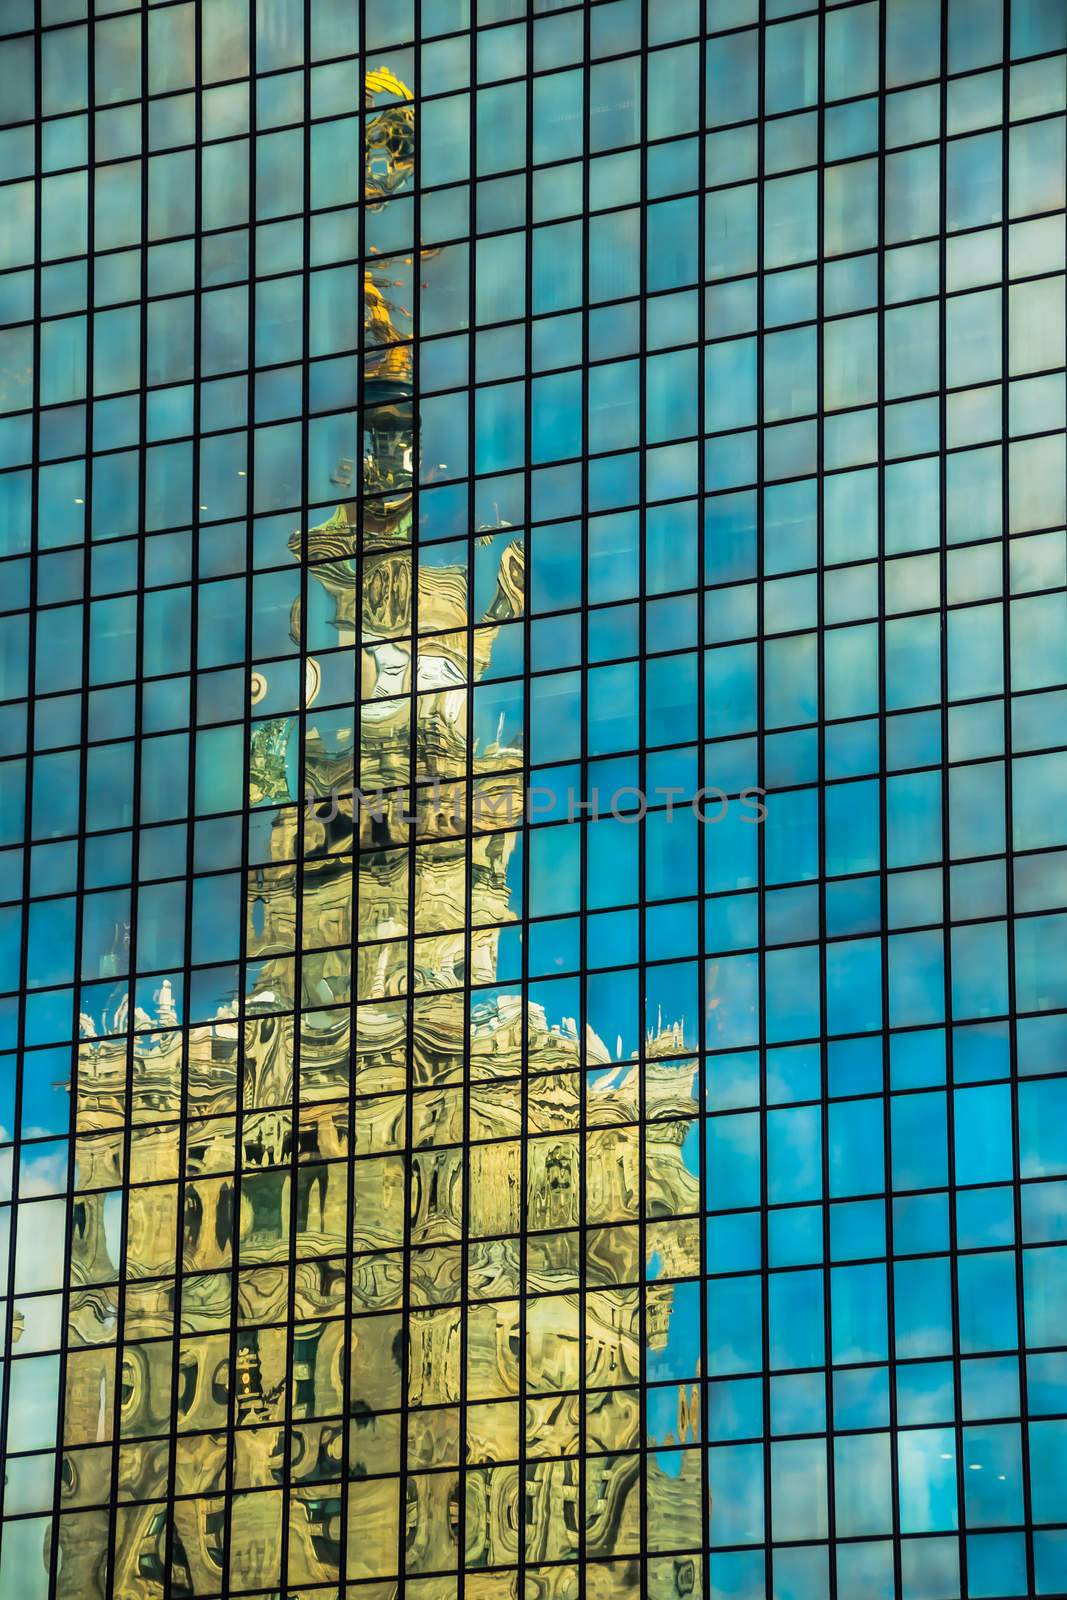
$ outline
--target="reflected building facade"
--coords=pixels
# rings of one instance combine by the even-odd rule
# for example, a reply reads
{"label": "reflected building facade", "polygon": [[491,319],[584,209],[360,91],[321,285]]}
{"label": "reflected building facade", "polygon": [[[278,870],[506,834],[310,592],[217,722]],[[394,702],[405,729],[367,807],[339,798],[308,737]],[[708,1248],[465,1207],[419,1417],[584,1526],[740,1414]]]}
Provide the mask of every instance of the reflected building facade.
{"label": "reflected building facade", "polygon": [[1,21],[0,510],[3,518],[0,1156],[6,1161],[1,1592],[34,1600],[571,1600],[646,1595],[655,1600],[1012,1600],[1067,1591],[1067,1344],[1063,775],[1065,655],[1064,196],[1067,18],[1049,0],[856,0],[815,10],[799,0],[587,0],[173,0],[157,5],[11,0]]}
{"label": "reflected building facade", "polygon": [[[508,684],[489,741],[473,733],[471,695],[490,670],[499,633],[525,617],[525,537],[503,520],[416,554],[414,508],[419,459],[410,314],[402,305],[425,253],[362,267],[361,456],[339,459],[330,480],[351,491],[319,524],[289,534],[292,657],[249,672],[248,800],[252,846],[244,882],[244,992],[183,1033],[169,975],[130,1022],[128,989],[115,983],[115,1014],[83,1012],[74,1084],[75,1166],[61,1493],[87,1514],[60,1518],[56,1564],[62,1593],[278,1593],[278,1586],[385,1578],[359,1593],[396,1594],[398,1577],[471,1571],[564,1562],[532,1580],[545,1595],[572,1592],[579,1552],[640,1546],[641,1339],[661,1351],[671,1338],[672,1280],[698,1264],[697,1173],[682,1151],[693,1120],[694,1066],[679,1026],[660,1027],[642,1043],[649,1126],[638,1139],[639,1056],[618,1064],[595,1034],[499,981],[499,934],[519,922],[524,729]],[[384,66],[364,75],[364,226],[414,185],[416,137],[412,91]],[[693,1453],[661,1478],[659,1508],[682,1545],[699,1546],[701,1473]],[[659,1289],[641,1299],[641,1157]],[[671,1390],[680,1442],[697,1428],[699,1390],[693,1381]],[[699,1555],[663,1567],[655,1592],[693,1593]],[[320,712],[317,703],[337,666],[354,677],[358,700]],[[263,713],[293,692],[276,684],[299,659],[303,713]],[[135,1158],[150,1184],[130,1187],[120,1232],[108,1215]],[[425,1583],[425,1595],[455,1593],[454,1576]],[[580,1459],[579,1436],[595,1439],[595,1468]],[[471,561],[488,600],[475,615]],[[316,655],[304,605],[330,655]]]}

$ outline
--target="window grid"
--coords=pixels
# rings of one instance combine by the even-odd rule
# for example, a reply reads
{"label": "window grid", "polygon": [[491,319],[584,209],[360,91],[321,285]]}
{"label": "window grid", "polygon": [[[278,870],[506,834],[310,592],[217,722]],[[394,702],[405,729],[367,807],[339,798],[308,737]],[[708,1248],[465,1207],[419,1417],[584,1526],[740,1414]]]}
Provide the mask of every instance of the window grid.
{"label": "window grid", "polygon": [[[32,59],[36,121],[0,134],[13,217],[33,199],[31,257],[1,254],[0,491],[9,532],[5,654],[4,1010],[22,1005],[22,1070],[9,1071],[13,1200],[4,1407],[8,1438],[0,1585],[26,1573],[35,1593],[385,1593],[596,1592],[1021,1596],[1067,1585],[1057,1465],[1067,1406],[1055,1387],[1064,993],[1054,969],[1064,901],[1056,806],[1064,667],[1062,19],[1039,0],[926,12],[896,0],[801,10],[779,0],[657,11],[611,0],[580,7],[364,7],[344,42],[342,8],[268,0],[251,19],[247,129],[208,139],[244,78],[213,82],[216,21],[242,4],[111,13],[86,40],[86,81],[119,96],[85,118],[83,161],[58,164],[83,112],[55,65],[79,28],[79,6],[13,6],[0,71]],[[401,812],[414,775],[425,807],[449,693],[464,790],[552,786],[549,814],[453,828],[355,820],[350,793],[382,772]],[[359,92],[379,57],[409,86],[414,168],[388,201],[335,187],[382,110]],[[249,152],[246,272],[213,266],[244,224],[209,216],[226,184],[169,185],[187,150]],[[107,143],[130,113],[140,125],[139,238],[111,244],[106,213],[69,200],[84,169],[100,196],[134,151]],[[765,789],[766,826],[700,827],[687,797],[718,785],[731,800]],[[632,1421],[607,1443],[608,1391],[592,1358],[611,1306]],[[88,1100],[112,1041],[124,1040],[121,1105],[95,1134]],[[408,252],[412,303],[377,318],[367,273]],[[103,1307],[101,1422],[83,1438],[92,1301]],[[435,1007],[458,1043],[455,1084],[422,1084]],[[499,1400],[477,1366],[487,1303],[511,1367]],[[287,1050],[288,1086],[260,1105],[257,1051],[268,1034]],[[399,1016],[403,1062],[376,1086],[365,1041]],[[136,1377],[161,1352],[169,1379],[163,1410],[136,1421]],[[28,1271],[24,1246],[60,1205],[62,1262]],[[631,784],[657,803],[633,826],[588,804]],[[36,1098],[66,1047],[74,1128]],[[137,1234],[173,1205],[174,1251],[166,1273]],[[480,1051],[517,1014],[515,1056],[494,1085]],[[410,517],[375,478],[407,442]],[[110,52],[126,25],[143,28],[135,85]],[[353,1038],[347,1076],[319,1069],[322,1035]],[[374,340],[405,315],[390,392]],[[214,1101],[198,1081],[205,1047],[233,1081]],[[114,1276],[84,1293],[92,1226]],[[478,1222],[504,1171],[519,1209]],[[677,1103],[655,1042],[676,1023]],[[449,52],[471,78],[423,96]],[[152,1055],[178,1050],[177,1078],[152,1089]],[[182,225],[150,242],[156,206],[185,208]],[[406,618],[380,609],[385,585],[409,586]],[[169,73],[190,16],[190,77]],[[360,1223],[399,1184],[392,1223]],[[193,1396],[214,1338],[227,1359]],[[211,1177],[211,1125],[232,1152]],[[374,722],[400,729],[384,763]],[[83,1013],[97,1042],[67,1043]],[[686,1434],[665,1422],[678,1388]],[[297,174],[303,205],[274,198]],[[32,126],[35,177],[17,151]],[[107,1456],[102,1499],[85,1486]]]}

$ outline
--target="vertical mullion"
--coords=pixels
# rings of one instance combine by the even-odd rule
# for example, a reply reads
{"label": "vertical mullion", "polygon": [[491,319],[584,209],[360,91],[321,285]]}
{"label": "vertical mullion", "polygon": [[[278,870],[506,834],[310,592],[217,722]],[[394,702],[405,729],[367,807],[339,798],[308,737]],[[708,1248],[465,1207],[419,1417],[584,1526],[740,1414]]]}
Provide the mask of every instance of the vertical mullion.
{"label": "vertical mullion", "polygon": [[[122,1366],[127,1340],[125,1321],[130,1203],[129,1179],[136,1063],[136,997],[140,958],[138,945],[140,868],[144,677],[144,603],[145,549],[143,532],[138,540],[136,654],[134,687],[136,759],[132,815],[131,889],[126,1035],[126,1063],[120,1210],[122,1221],[116,1307],[116,1363],[113,1377],[111,1493],[106,1583],[118,1600],[117,1567],[121,1552],[118,1542],[118,1485],[121,1433]],[[148,457],[147,448],[147,361],[149,270],[149,191],[150,187],[149,44],[147,27],[141,40],[141,145],[142,149],[140,255],[138,449],[140,462],[137,525],[143,531],[146,522]],[[184,887],[188,896],[188,862]]]}
{"label": "vertical mullion", "polygon": [[[27,546],[36,553],[40,492],[41,298],[42,217],[42,59],[41,0],[35,0],[34,191],[33,255],[34,276],[32,342],[33,351],[31,440],[32,444],[31,515]],[[19,1039],[26,1040],[28,1001],[28,949],[30,922],[30,863],[33,822],[33,763],[36,721],[37,620],[38,564],[31,556],[29,572],[23,846],[19,970]],[[27,1064],[24,1050],[16,1066],[12,1137],[12,1181],[5,1291],[8,1298],[1,1308],[5,1359],[0,1366],[0,1417],[5,1454],[9,1448],[11,1423],[10,1394],[15,1327],[14,1316],[22,1154],[22,1112]],[[63,1418],[63,1393],[57,1394],[56,1457],[62,1456],[60,1428]],[[65,1298],[69,1295],[71,1208],[68,1200]],[[6,1474],[0,1471],[0,1513],[6,1510]],[[75,1132],[72,1106],[71,1139]]]}
{"label": "vertical mullion", "polygon": [[[759,0],[758,87],[757,95],[756,348],[756,484],[755,491],[756,577],[755,705],[757,760],[757,786],[766,790],[766,739],[764,709],[765,675],[764,665],[765,597],[764,514],[765,430],[764,425],[765,369],[765,196],[766,192],[765,149],[768,26],[767,0]],[[771,1401],[769,1304],[770,1300],[769,1245],[768,1100],[766,973],[766,848],[763,828],[757,834],[757,947],[759,1087],[759,1133],[761,1355],[764,1568],[768,1590],[773,1585],[772,1508],[773,1479],[770,1434]]]}
{"label": "vertical mullion", "polygon": [[[647,1446],[648,1348],[648,1286],[647,1077],[647,1039],[646,1018],[648,983],[646,925],[647,809],[647,759],[645,751],[647,704],[647,563],[646,556],[648,463],[648,300],[649,210],[652,199],[648,189],[649,87],[656,80],[650,69],[648,7],[641,7],[640,98],[638,126],[640,183],[638,284],[639,300],[639,332],[638,355],[640,370],[638,441],[638,663],[637,761],[639,800],[637,851],[637,1058],[638,1262],[638,1475],[640,1544],[643,1587],[648,1586],[648,1491],[649,1459]],[[586,668],[586,692],[588,696],[588,672]]]}
{"label": "vertical mullion", "polygon": [[827,858],[825,818],[826,775],[825,540],[824,504],[825,430],[823,336],[825,320],[825,194],[827,101],[826,84],[826,12],[820,7],[818,18],[816,197],[816,423],[816,690],[817,792],[820,802],[816,820],[818,861],[817,866],[819,986],[820,1054],[821,1219],[823,1311],[824,1415],[828,1583],[830,1600],[838,1600],[836,1549],[836,1482],[832,1298],[833,1264],[831,1222],[829,1081],[827,1035],[829,1022],[827,960]]}
{"label": "vertical mullion", "polygon": [[[231,1296],[231,1325],[228,1331],[230,1390],[227,1400],[228,1439],[223,1520],[226,1581],[232,1585],[235,1575],[233,1533],[240,1420],[236,1377],[239,1342],[239,1305],[242,1256],[239,1222],[243,1195],[243,1141],[246,1039],[250,970],[248,897],[250,892],[251,818],[251,706],[246,698],[242,708],[245,732],[242,771],[241,820],[239,976],[233,1110],[234,1137],[232,1182],[232,1214],[235,1220],[230,1246]],[[242,659],[249,671],[252,658],[255,548],[253,511],[255,490],[255,314],[257,174],[256,143],[258,128],[256,82],[258,40],[255,10],[250,13],[248,71],[248,252],[246,325],[246,437],[245,470],[248,497],[245,512],[245,621]],[[193,837],[196,831],[194,775],[191,762],[189,808]],[[195,542],[194,595],[199,571],[199,539]],[[175,1358],[175,1394],[179,1369],[177,1348]],[[199,657],[199,640],[194,636],[194,649]],[[182,1171],[183,1190],[189,1179]],[[197,371],[201,360],[198,338]],[[186,1109],[186,1127],[192,1107]],[[203,45],[201,36],[201,82]]]}
{"label": "vertical mullion", "polygon": [[[464,908],[462,1002],[462,1166],[460,1244],[459,1370],[457,1391],[458,1441],[456,1472],[459,1498],[456,1560],[457,1588],[461,1594],[466,1585],[468,1524],[467,1511],[474,1479],[469,1447],[471,1402],[468,1387],[471,1230],[471,1139],[473,1085],[471,1060],[473,869],[475,828],[476,764],[474,754],[474,615],[477,539],[474,529],[476,445],[472,416],[474,398],[471,354],[476,347],[476,159],[477,41],[473,16],[466,39],[469,63],[468,140],[468,296],[466,321],[468,348],[466,404],[468,411],[466,475],[469,534],[464,544],[466,613],[464,629],[466,700],[464,728],[464,767],[460,778]],[[421,0],[416,0],[417,16],[421,16]],[[521,1528],[519,1562],[522,1558]]]}
{"label": "vertical mullion", "polygon": [[[968,1581],[962,1411],[961,1322],[958,1286],[960,1265],[956,1208],[955,1108],[951,965],[952,931],[950,782],[948,644],[949,622],[948,598],[947,417],[948,405],[947,336],[939,340],[939,380],[937,452],[939,487],[938,528],[939,684],[940,794],[943,969],[942,994],[945,1058],[944,1076],[949,1268],[950,1273],[953,1410],[953,1432],[956,1473],[956,1523],[961,1594],[968,1593]],[[941,0],[940,13],[939,144],[939,240],[938,292],[941,320],[947,322],[949,228],[948,223],[948,145],[949,0]]]}
{"label": "vertical mullion", "polygon": [[1025,1266],[1022,1196],[1022,1137],[1019,1096],[1018,1002],[1014,948],[1016,917],[1014,870],[1014,801],[1012,635],[1011,511],[1012,481],[1010,434],[1010,259],[1011,61],[1011,4],[1003,4],[1002,58],[1001,286],[1002,298],[1001,335],[1001,538],[1002,542],[1004,781],[1005,819],[1004,853],[1007,987],[1014,1241],[1013,1260],[1016,1281],[1017,1365],[1019,1384],[1019,1431],[1027,1594],[1037,1593],[1030,1445],[1029,1384],[1024,1270]]}
{"label": "vertical mullion", "polygon": [[[343,1226],[344,1253],[342,1323],[340,1481],[338,1487],[338,1591],[344,1594],[350,1555],[351,1484],[354,1466],[352,1417],[353,1347],[356,1328],[354,1231],[359,1165],[357,1158],[357,1126],[359,1110],[357,1052],[361,922],[360,869],[361,836],[360,763],[363,730],[361,665],[365,552],[361,536],[363,503],[362,440],[363,416],[362,369],[364,328],[363,249],[366,189],[365,129],[366,125],[364,32],[360,1],[356,0],[358,56],[349,63],[360,89],[356,121],[356,141],[359,191],[356,251],[356,278],[360,309],[356,331],[353,466],[351,489],[355,521],[348,526],[350,558],[353,571],[353,728],[352,733],[350,986],[347,1023],[351,1068],[346,1104],[346,1163]],[[310,391],[312,263],[311,241],[313,214],[311,187],[307,179],[304,302],[304,351]],[[312,67],[311,10],[306,15],[308,105]],[[310,787],[304,774],[299,798],[303,809],[310,809]],[[404,1433],[398,1443],[396,1484],[400,1487]],[[309,554],[307,517],[304,521],[302,560],[306,566]],[[312,130],[309,120],[307,135],[310,150]],[[416,209],[415,244],[419,241]],[[405,1128],[411,1121],[405,1113]]]}
{"label": "vertical mullion", "polygon": [[[583,1593],[587,1573],[588,1485],[591,1469],[589,1450],[590,1370],[585,1354],[589,1322],[589,1196],[587,1151],[589,1144],[588,976],[589,940],[588,883],[590,856],[587,822],[579,830],[578,934],[581,1016],[579,1051],[580,1085],[579,1236],[583,1245],[580,1264],[579,1338],[582,1357],[579,1372],[578,1460],[576,1465],[577,1591]],[[589,773],[584,690],[588,672],[589,638],[589,530],[590,278],[592,98],[591,15],[587,5],[582,18],[582,216],[580,234],[581,264],[581,417],[580,514],[579,670],[583,691],[580,711],[579,780],[581,799],[587,794]]]}
{"label": "vertical mullion", "polygon": [[[187,903],[183,959],[184,963],[181,1054],[179,1077],[178,1165],[175,1186],[175,1241],[169,1441],[164,1542],[166,1573],[165,1588],[169,1593],[175,1558],[175,1500],[177,1493],[177,1418],[173,1411],[179,1391],[181,1340],[181,1310],[185,1271],[183,1253],[192,1070],[192,989],[190,970],[192,955],[192,916]],[[202,16],[198,7],[194,15],[195,171],[194,262],[193,435],[192,502],[195,509],[200,505],[199,453],[202,410],[202,368],[199,314],[202,301],[202,227],[203,47]],[[198,639],[200,534],[191,539],[190,618],[190,689],[186,802],[187,884],[191,884],[195,863],[195,753],[199,708]],[[223,1489],[231,1489],[234,1446],[232,1415],[233,1381],[227,1400],[228,1433]],[[231,1498],[226,1492],[223,1505],[223,1557],[228,1560]],[[231,1267],[231,1334],[236,1321],[236,1261]],[[142,48],[148,61],[147,16]],[[228,1372],[236,1370],[231,1347]],[[243,1016],[243,1001],[238,994],[238,1013]]]}
{"label": "vertical mullion", "polygon": [[[405,1095],[404,1206],[402,1251],[402,1333],[400,1402],[401,1432],[398,1519],[397,1579],[400,1593],[406,1593],[406,1519],[407,1489],[414,1475],[409,1455],[412,1322],[414,1161],[415,1051],[415,944],[418,853],[416,824],[403,820],[417,815],[418,731],[417,659],[419,626],[417,528],[413,517],[409,533],[411,582],[408,696],[408,777],[399,786],[395,815],[402,830],[408,869],[404,963],[405,981]],[[366,407],[368,397],[364,381],[368,352],[366,278],[369,262],[365,203],[361,208],[359,272],[363,311],[359,333],[360,363],[359,385],[361,442],[368,422]],[[366,502],[366,487],[362,442],[360,446],[360,515],[361,574],[366,561],[366,542],[363,533]],[[371,0],[361,0],[361,40],[365,71],[371,71],[371,59],[366,42]],[[362,115],[363,149],[366,164],[366,135],[371,112],[369,97],[365,95]],[[418,477],[417,428],[412,430],[412,475]],[[413,239],[413,262],[419,242]]]}
{"label": "vertical mullion", "polygon": [[[711,1504],[710,1437],[711,1391],[708,1367],[709,1331],[709,1193],[707,1073],[708,1027],[710,988],[707,924],[707,842],[705,826],[696,822],[696,926],[699,1011],[695,1041],[695,1124],[699,1134],[697,1161],[697,1222],[700,1325],[696,1388],[699,1396],[694,1439],[700,1454],[700,1595],[707,1600],[711,1592]],[[705,365],[707,358],[707,144],[708,140],[707,25],[701,16],[698,41],[697,290],[697,426],[696,571],[694,575],[696,607],[696,745],[697,793],[702,795],[708,782],[706,659],[707,633],[704,600],[706,578],[705,553],[706,540],[707,440]]]}
{"label": "vertical mullion", "polygon": [[[419,603],[416,501],[419,466],[417,394],[412,386],[412,516],[408,536],[411,578],[408,696],[408,776],[400,783],[395,815],[402,830],[408,868],[407,897],[407,927],[404,960],[406,1004],[405,1015],[405,1118],[403,1252],[402,1264],[401,1447],[401,1473],[399,1483],[397,1574],[400,1593],[406,1593],[406,1490],[413,1479],[417,1490],[419,1479],[413,1472],[408,1448],[411,1412],[411,1357],[413,1326],[413,1277],[415,1169],[414,1113],[415,1101],[415,1009],[417,882],[419,855],[417,839],[419,739],[418,734],[419,701],[417,675],[419,629]],[[365,376],[368,350],[366,298],[360,331],[360,427],[367,425]],[[367,240],[366,207],[361,212],[360,251],[361,294],[365,296],[367,270],[371,261]],[[371,6],[369,0],[363,0],[361,39],[366,70],[371,71],[371,58],[366,45]],[[360,505],[361,549],[367,550],[362,532],[366,503],[366,482],[360,466]],[[421,241],[415,236],[412,247],[413,283],[418,283],[418,248]],[[363,111],[364,151],[366,131],[372,109],[365,95]],[[421,153],[418,111],[414,113],[416,149]],[[416,307],[421,301],[421,290],[416,296]]]}
{"label": "vertical mullion", "polygon": [[893,1583],[896,1600],[904,1595],[901,1556],[901,1470],[899,1466],[899,1423],[896,1389],[896,1251],[894,1247],[893,1116],[893,1083],[889,1074],[889,958],[885,927],[889,890],[888,739],[886,735],[886,703],[888,697],[888,647],[886,643],[886,512],[885,425],[886,249],[886,95],[888,91],[888,0],[878,20],[881,94],[878,103],[878,351],[878,582],[878,892],[881,910],[880,959],[881,1003],[880,1032],[886,1201],[886,1317],[889,1363],[889,1484],[893,1501]]}
{"label": "vertical mullion", "polygon": [[[287,1591],[291,1532],[295,1502],[293,1473],[296,1396],[298,1229],[300,1206],[299,1114],[303,1047],[304,951],[305,937],[304,892],[308,839],[308,807],[299,800],[307,790],[308,648],[308,575],[310,502],[309,445],[309,376],[306,308],[302,306],[300,443],[298,501],[301,530],[298,584],[302,633],[296,658],[300,674],[297,750],[298,793],[293,874],[294,916],[292,987],[292,1064],[289,1088],[290,1143],[288,1172],[285,1325],[283,1335],[287,1355],[281,1425],[283,1454],[280,1496],[279,1587]],[[300,8],[303,37],[301,55],[303,124],[301,173],[303,186],[301,268],[309,260],[311,159],[309,44],[310,11],[306,0]],[[248,525],[253,529],[251,575],[253,604],[248,607],[247,667],[250,672],[254,656],[255,602],[255,496]],[[249,366],[254,394],[258,324],[256,280],[250,280]],[[250,1109],[242,1092],[241,1132]],[[244,1136],[238,1140],[237,1158],[244,1169]],[[251,219],[253,233],[259,236],[258,204]],[[247,816],[251,792],[241,798]],[[258,101],[258,80],[253,80],[252,95]],[[302,288],[306,285],[306,272],[301,271]],[[256,1107],[257,1116],[267,1108]]]}
{"label": "vertical mullion", "polygon": [[[528,1582],[527,1484],[530,1467],[527,1433],[528,1285],[529,1238],[528,1223],[530,1092],[530,1045],[528,1020],[530,1012],[529,910],[530,906],[529,824],[527,803],[530,750],[530,678],[531,658],[530,585],[533,509],[532,451],[533,365],[533,231],[534,92],[533,83],[535,21],[532,15],[526,22],[526,66],[525,105],[526,123],[524,264],[526,277],[523,332],[525,369],[523,503],[526,531],[524,568],[525,595],[523,633],[523,800],[521,811],[524,841],[520,912],[522,935],[521,982],[522,1015],[520,1117],[520,1234],[518,1254],[519,1292],[518,1367],[517,1564],[516,1593],[524,1593]],[[477,217],[476,203],[472,212],[472,303],[474,307]],[[470,456],[468,475],[474,492],[475,427],[468,428]],[[472,97],[477,83],[475,35],[472,28]],[[472,170],[472,198],[476,197],[477,187]],[[468,1314],[465,1289],[464,1324]],[[472,341],[476,338],[471,315]]]}
{"label": "vertical mullion", "polygon": [[889,1069],[888,944],[885,926],[888,898],[888,793],[886,712],[888,676],[887,664],[885,462],[885,381],[884,364],[886,284],[887,82],[887,5],[881,6],[879,19],[880,93],[879,102],[879,238],[877,310],[879,341],[877,420],[877,575],[878,689],[879,868],[878,873],[881,925],[879,940],[881,997],[880,1044],[882,1059],[883,1154],[886,1201],[886,1251],[888,1402],[894,1598],[903,1600],[901,1544],[899,1454],[899,1425],[896,1386],[895,1272],[892,1117],[892,1085]]}
{"label": "vertical mullion", "polygon": [[[84,533],[81,680],[80,756],[77,855],[77,881],[79,906],[84,906],[87,815],[87,779],[89,728],[89,675],[90,653],[89,601],[91,593],[91,537],[93,494],[93,458],[92,454],[95,206],[94,202],[95,94],[94,28],[87,24],[88,113],[87,118],[86,357]],[[80,1078],[80,995],[84,916],[80,912],[75,932],[73,979],[75,1001],[70,1050],[69,1133],[66,1188],[67,1226],[64,1248],[55,1465],[53,1482],[52,1531],[48,1593],[55,1600],[62,1556],[61,1513],[66,1424],[66,1386],[70,1346],[68,1340],[72,1294],[71,1276],[73,1211],[78,1170],[77,1149],[77,1113]],[[39,472],[37,440],[37,412],[35,408],[34,478]],[[36,98],[37,136],[40,140],[40,80]],[[40,250],[35,248],[37,289],[40,285]],[[41,229],[40,204],[37,206],[37,229]],[[35,314],[35,328],[40,326],[39,305]],[[38,175],[42,167],[39,159],[35,164]],[[21,1132],[18,1119],[13,1133]],[[34,371],[39,370],[39,360],[35,358]],[[6,1402],[0,1415],[7,1416]],[[4,1347],[11,1349],[10,1336]],[[31,565],[31,584],[35,567]]]}

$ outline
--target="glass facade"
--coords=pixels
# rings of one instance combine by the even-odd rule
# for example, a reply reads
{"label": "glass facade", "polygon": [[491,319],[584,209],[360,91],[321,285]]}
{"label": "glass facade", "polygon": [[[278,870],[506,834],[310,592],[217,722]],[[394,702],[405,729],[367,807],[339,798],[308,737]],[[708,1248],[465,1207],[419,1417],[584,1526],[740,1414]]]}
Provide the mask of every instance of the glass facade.
{"label": "glass facade", "polygon": [[496,1600],[1010,1600],[1067,1593],[1067,460],[1065,437],[1065,0],[136,0],[0,0],[0,1323],[4,1451],[0,1600]]}

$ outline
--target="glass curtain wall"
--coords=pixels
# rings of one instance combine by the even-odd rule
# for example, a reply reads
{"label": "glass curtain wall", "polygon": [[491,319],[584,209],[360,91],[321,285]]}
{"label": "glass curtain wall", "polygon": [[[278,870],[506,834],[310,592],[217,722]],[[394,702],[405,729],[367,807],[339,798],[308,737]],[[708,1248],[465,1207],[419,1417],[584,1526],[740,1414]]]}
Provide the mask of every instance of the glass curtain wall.
{"label": "glass curtain wall", "polygon": [[1,0],[0,81],[0,1600],[617,1600],[1011,1600],[1067,1593],[1067,453],[1064,434],[1067,9],[1053,0],[229,0]]}

